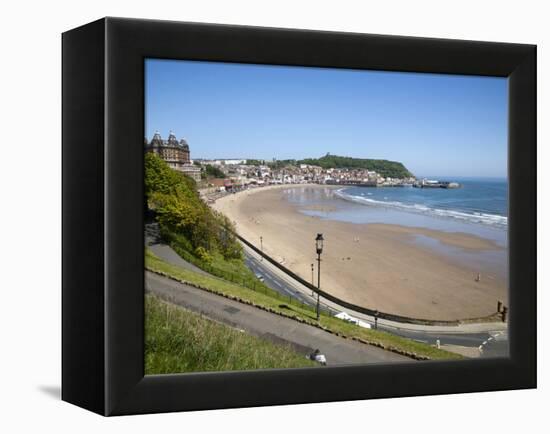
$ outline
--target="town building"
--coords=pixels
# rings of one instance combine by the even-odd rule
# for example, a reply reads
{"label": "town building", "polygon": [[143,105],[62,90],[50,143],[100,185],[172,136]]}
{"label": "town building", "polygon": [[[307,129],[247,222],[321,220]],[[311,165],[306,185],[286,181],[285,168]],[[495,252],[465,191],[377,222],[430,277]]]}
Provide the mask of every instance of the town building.
{"label": "town building", "polygon": [[200,167],[193,164],[185,164],[181,169],[182,172],[193,179],[198,183],[201,179],[201,169]]}
{"label": "town building", "polygon": [[151,152],[156,154],[166,162],[168,166],[185,174],[198,182],[201,178],[201,168],[191,163],[190,154],[190,149],[188,144],[185,139],[178,140],[172,131],[171,131],[167,140],[163,140],[159,132],[156,132],[150,142],[148,144],[146,137],[144,142],[146,152]]}

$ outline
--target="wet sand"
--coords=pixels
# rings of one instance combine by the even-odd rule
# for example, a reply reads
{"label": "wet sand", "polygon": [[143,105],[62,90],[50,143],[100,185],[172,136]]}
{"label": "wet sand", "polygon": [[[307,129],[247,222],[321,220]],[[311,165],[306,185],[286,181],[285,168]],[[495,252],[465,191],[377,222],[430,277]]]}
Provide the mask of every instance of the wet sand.
{"label": "wet sand", "polygon": [[[390,313],[418,318],[448,320],[482,317],[496,312],[497,299],[508,303],[504,271],[498,268],[484,268],[478,264],[459,260],[456,252],[498,251],[504,249],[492,241],[468,234],[437,231],[423,228],[383,224],[359,224],[336,221],[302,214],[297,205],[289,202],[283,192],[290,188],[303,188],[303,186],[277,186],[261,188],[227,196],[217,200],[213,207],[226,215],[235,223],[238,233],[259,247],[261,235],[265,252],[307,280],[311,280],[311,264],[316,262],[314,239],[317,233],[322,233],[325,238],[321,270],[321,287],[326,291],[352,303]],[[418,237],[426,237],[452,249],[454,253],[449,254],[417,242]],[[326,188],[311,185],[307,188]],[[479,272],[481,281],[475,281]]]}

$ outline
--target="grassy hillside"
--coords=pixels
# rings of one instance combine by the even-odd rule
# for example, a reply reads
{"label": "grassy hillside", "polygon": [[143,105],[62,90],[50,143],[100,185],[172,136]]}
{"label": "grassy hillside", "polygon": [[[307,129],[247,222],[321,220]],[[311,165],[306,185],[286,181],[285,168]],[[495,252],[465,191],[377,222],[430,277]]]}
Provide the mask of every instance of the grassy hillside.
{"label": "grassy hillside", "polygon": [[145,371],[146,375],[206,371],[220,371],[277,368],[307,367],[318,366],[301,354],[296,353],[288,346],[277,345],[213,321],[175,305],[164,302],[152,295],[147,295],[145,302]]}
{"label": "grassy hillside", "polygon": [[182,258],[214,276],[222,278],[230,282],[237,283],[248,288],[262,292],[275,292],[259,280],[255,275],[245,264],[242,258],[228,259],[224,258],[220,253],[216,252],[209,254],[208,262],[192,254],[192,249],[190,248],[186,239],[180,235],[169,231],[163,231],[162,237],[167,244]]}

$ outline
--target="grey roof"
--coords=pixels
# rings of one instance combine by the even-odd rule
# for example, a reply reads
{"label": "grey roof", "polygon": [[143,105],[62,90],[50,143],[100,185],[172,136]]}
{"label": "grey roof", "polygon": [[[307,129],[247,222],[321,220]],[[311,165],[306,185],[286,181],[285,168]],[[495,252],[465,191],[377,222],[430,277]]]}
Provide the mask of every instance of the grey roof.
{"label": "grey roof", "polygon": [[186,140],[185,139],[181,139],[179,143],[179,144],[183,149],[188,150],[189,150],[189,146]]}
{"label": "grey roof", "polygon": [[156,132],[155,133],[150,143],[151,146],[161,146],[163,143],[163,141],[160,135],[160,133]]}
{"label": "grey roof", "polygon": [[[159,132],[155,132],[149,146],[154,147],[160,146],[169,147],[175,147],[183,149],[185,151],[189,151],[189,146],[186,140],[182,138],[179,143],[174,133],[171,131],[167,140],[163,140]],[[145,143],[147,146],[147,140],[145,137]]]}
{"label": "grey roof", "polygon": [[172,133],[174,132],[170,132],[168,139],[167,144],[173,146],[177,146],[178,144],[178,142],[176,136]]}

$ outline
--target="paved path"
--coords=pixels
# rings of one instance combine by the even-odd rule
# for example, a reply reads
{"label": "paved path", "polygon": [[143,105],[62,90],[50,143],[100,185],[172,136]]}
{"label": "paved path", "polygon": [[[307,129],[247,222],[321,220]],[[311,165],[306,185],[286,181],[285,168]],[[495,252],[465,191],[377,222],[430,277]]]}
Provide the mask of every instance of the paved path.
{"label": "paved path", "polygon": [[298,351],[305,355],[310,353],[315,349],[319,349],[327,358],[327,365],[360,364],[398,362],[415,363],[412,359],[375,347],[338,337],[314,327],[241,303],[175,281],[147,271],[146,276],[146,289],[166,300],[251,334],[279,343],[286,343],[291,345]]}
{"label": "paved path", "polygon": [[160,242],[156,225],[148,224],[145,237],[146,245],[156,256],[173,265],[186,269],[197,272],[204,275],[210,275],[193,264],[190,263],[181,258],[171,247]]}

